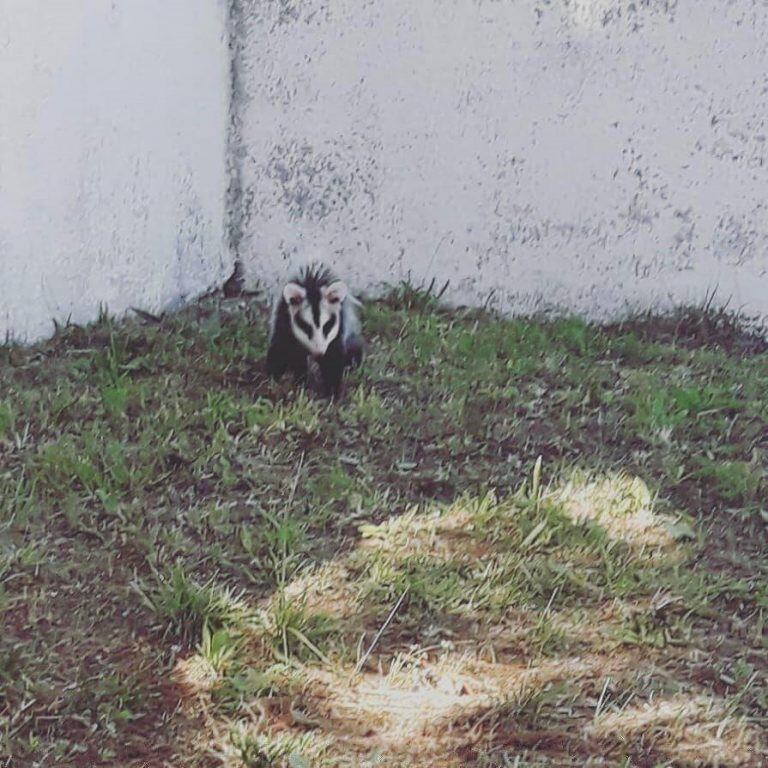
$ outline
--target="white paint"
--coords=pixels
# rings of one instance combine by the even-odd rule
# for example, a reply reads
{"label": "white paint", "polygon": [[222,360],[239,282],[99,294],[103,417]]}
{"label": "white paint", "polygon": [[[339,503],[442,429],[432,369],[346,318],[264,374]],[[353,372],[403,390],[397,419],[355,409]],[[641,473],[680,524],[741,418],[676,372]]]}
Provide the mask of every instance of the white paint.
{"label": "white paint", "polygon": [[[228,222],[251,280],[275,286],[306,253],[324,253],[358,292],[411,275],[415,282],[451,278],[453,301],[483,303],[493,290],[497,306],[505,311],[558,310],[600,319],[618,316],[630,308],[661,308],[718,293],[716,299],[768,317],[768,172],[765,167],[768,126],[768,17],[762,0],[485,0],[233,0],[240,39],[234,94],[236,132],[228,147],[230,82],[226,0],[0,0],[0,332],[31,340],[51,331],[51,319],[89,321],[103,304],[117,314],[134,305],[153,310],[175,306],[226,278],[233,263],[225,241]],[[231,167],[242,205],[226,209]]]}
{"label": "white paint", "polygon": [[226,3],[215,0],[0,0],[0,333],[33,340],[52,331],[51,319],[85,321],[95,318],[101,303],[117,314],[134,305],[155,311],[174,305],[221,281],[232,269],[225,243],[227,172],[226,157],[230,82]]}
{"label": "white paint", "polygon": [[306,250],[326,252],[357,291],[412,274],[415,281],[450,277],[455,301],[482,302],[493,289],[498,307],[510,311],[557,309],[602,319],[619,316],[630,308],[662,307],[702,299],[716,288],[716,299],[768,317],[768,170],[765,166],[768,106],[768,17],[763,0],[411,0],[240,0],[241,48],[237,97],[244,227],[238,250],[252,279],[275,285]]}

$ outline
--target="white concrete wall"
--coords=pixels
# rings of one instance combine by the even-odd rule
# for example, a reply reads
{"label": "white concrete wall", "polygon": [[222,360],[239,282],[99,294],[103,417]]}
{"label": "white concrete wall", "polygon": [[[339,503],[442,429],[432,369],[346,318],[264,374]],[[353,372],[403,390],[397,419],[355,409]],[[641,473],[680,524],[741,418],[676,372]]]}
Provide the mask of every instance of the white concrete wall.
{"label": "white concrete wall", "polygon": [[515,311],[556,308],[599,318],[616,317],[631,307],[661,307],[702,298],[717,288],[716,300],[768,316],[768,168],[765,164],[768,127],[768,11],[763,0],[605,0],[238,0],[242,37],[237,94],[243,227],[239,251],[253,281],[278,282],[303,251],[323,251],[361,289],[411,273],[414,279],[451,278],[456,301],[482,302],[493,289],[499,307]]}
{"label": "white concrete wall", "polygon": [[187,299],[220,281],[231,269],[231,259],[225,244],[227,173],[226,157],[230,81],[226,2],[222,0],[0,0],[0,333],[30,340],[52,332],[52,319],[86,321],[96,316],[100,303],[116,314],[133,305],[155,311]]}

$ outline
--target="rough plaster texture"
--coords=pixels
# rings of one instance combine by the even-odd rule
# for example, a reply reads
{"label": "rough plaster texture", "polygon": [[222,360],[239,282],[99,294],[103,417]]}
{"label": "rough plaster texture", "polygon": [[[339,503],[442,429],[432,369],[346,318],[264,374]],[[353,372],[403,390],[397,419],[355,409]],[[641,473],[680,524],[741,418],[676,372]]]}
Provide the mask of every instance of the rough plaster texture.
{"label": "rough plaster texture", "polygon": [[662,307],[703,298],[716,288],[716,300],[768,316],[768,170],[765,166],[768,107],[768,14],[763,0],[441,0],[235,0],[241,40],[235,98],[235,158],[240,181],[238,254],[252,279],[274,285],[306,252],[324,254],[362,290],[410,274],[417,281],[436,275],[451,280],[454,300],[476,303],[492,298],[502,310],[572,310],[593,318],[613,318],[631,308]]}
{"label": "rough plaster texture", "polygon": [[217,0],[0,0],[0,333],[30,340],[51,332],[51,319],[85,321],[94,318],[101,304],[118,313],[133,305],[152,310],[172,306],[220,281],[231,269],[231,258],[225,242],[230,68],[227,27],[227,3]]}

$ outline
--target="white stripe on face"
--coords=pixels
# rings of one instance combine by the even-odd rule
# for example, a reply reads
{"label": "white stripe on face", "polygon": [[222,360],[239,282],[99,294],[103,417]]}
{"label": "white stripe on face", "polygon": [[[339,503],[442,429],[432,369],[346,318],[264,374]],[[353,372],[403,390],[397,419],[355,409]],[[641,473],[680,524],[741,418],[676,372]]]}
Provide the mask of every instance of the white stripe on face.
{"label": "white stripe on face", "polygon": [[329,345],[337,337],[339,330],[339,317],[341,304],[337,301],[333,303],[322,297],[319,303],[319,324],[316,324],[312,307],[305,297],[300,304],[290,303],[288,305],[292,329],[295,338],[307,349],[308,353],[316,357],[321,357],[326,353]]}

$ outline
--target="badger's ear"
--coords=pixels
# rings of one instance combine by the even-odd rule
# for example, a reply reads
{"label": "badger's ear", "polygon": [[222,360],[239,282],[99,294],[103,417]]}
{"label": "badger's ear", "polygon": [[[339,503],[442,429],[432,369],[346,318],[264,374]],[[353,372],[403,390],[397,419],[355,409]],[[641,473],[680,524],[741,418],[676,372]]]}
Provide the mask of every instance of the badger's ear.
{"label": "badger's ear", "polygon": [[296,283],[291,282],[286,285],[283,290],[283,296],[286,302],[291,305],[296,306],[300,305],[306,297],[306,290],[301,286]]}
{"label": "badger's ear", "polygon": [[347,285],[341,281],[336,281],[323,289],[322,292],[325,299],[330,303],[338,303],[343,302],[346,297],[347,297],[348,291]]}

